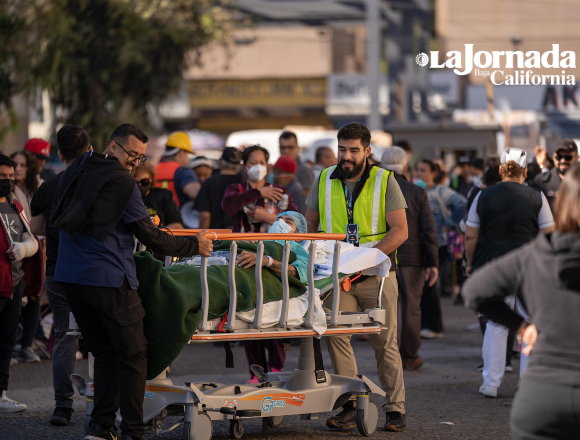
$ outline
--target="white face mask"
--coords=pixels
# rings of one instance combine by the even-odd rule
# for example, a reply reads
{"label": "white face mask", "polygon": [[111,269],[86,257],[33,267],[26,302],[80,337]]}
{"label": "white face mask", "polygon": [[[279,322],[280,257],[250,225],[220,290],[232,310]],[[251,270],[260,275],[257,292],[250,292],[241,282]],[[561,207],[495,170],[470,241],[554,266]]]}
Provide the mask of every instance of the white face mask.
{"label": "white face mask", "polygon": [[252,180],[257,182],[262,180],[266,177],[267,173],[267,167],[263,165],[257,164],[248,169],[247,168],[247,172],[248,178]]}
{"label": "white face mask", "polygon": [[476,187],[481,188],[482,184],[483,184],[482,179],[480,176],[473,176],[472,178],[472,182]]}

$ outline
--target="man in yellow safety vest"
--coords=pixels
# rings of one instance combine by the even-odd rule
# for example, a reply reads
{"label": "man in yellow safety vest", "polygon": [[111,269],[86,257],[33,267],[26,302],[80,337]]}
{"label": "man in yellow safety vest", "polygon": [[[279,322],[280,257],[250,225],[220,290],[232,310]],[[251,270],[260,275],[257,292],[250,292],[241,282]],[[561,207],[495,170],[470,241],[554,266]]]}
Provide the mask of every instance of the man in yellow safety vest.
{"label": "man in yellow safety vest", "polygon": [[[386,396],[383,406],[386,416],[385,431],[402,431],[406,429],[404,401],[405,397],[402,363],[397,344],[397,309],[398,287],[395,271],[396,261],[396,250],[407,238],[406,202],[392,172],[369,164],[368,159],[371,153],[370,132],[364,124],[350,123],[338,130],[338,165],[323,170],[312,188],[306,201],[307,209],[308,232],[317,232],[319,223],[322,231],[328,233],[347,233],[347,241],[362,247],[376,247],[390,257],[392,266],[382,291],[382,305],[387,313],[386,327],[378,334],[370,336],[376,359],[380,382]],[[363,275],[354,281],[349,292],[340,290],[340,311],[351,311],[364,310],[376,307],[380,277]],[[353,377],[357,374],[356,360],[350,342],[350,335],[326,338],[329,353],[336,374]],[[327,420],[327,427],[344,429],[356,426],[356,409],[351,399],[343,407],[343,411]]]}

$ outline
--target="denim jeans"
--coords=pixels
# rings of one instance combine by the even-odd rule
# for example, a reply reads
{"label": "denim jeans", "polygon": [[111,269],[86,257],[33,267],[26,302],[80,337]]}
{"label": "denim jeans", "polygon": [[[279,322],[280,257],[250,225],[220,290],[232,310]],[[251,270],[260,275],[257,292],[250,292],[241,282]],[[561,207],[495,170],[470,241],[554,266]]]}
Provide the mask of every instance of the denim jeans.
{"label": "denim jeans", "polygon": [[65,335],[69,329],[69,317],[70,309],[61,284],[55,281],[53,275],[47,275],[45,285],[49,302],[53,315],[55,338],[55,342],[52,354],[53,360],[53,385],[55,393],[55,407],[61,407],[72,408],[74,390],[70,377],[74,370],[75,360],[78,345],[75,337]]}

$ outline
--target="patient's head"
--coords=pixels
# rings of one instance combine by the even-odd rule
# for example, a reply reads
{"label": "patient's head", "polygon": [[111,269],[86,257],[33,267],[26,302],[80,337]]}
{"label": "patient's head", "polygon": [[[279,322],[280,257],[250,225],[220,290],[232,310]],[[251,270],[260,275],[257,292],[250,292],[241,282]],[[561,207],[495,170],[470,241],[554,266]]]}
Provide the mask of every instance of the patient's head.
{"label": "patient's head", "polygon": [[[284,233],[307,233],[307,224],[304,216],[296,211],[287,211],[279,214],[276,218],[276,222],[271,226],[277,225],[278,233],[284,229]],[[280,225],[279,220],[286,225]]]}

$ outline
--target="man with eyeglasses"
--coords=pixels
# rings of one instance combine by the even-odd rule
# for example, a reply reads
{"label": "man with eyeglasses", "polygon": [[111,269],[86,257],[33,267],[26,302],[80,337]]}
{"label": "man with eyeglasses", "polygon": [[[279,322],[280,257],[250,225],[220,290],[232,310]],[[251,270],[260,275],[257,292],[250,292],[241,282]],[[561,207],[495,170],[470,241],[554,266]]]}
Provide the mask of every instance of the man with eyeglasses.
{"label": "man with eyeglasses", "polygon": [[296,179],[304,189],[305,196],[308,196],[310,189],[314,182],[314,176],[312,170],[300,160],[300,149],[298,143],[296,134],[289,131],[284,131],[279,138],[279,147],[281,156],[289,156],[297,163]]}
{"label": "man with eyeglasses", "polygon": [[[533,181],[532,186],[541,190],[547,198],[552,212],[554,211],[554,205],[557,193],[565,174],[572,165],[578,162],[578,148],[575,142],[570,139],[563,139],[558,141],[554,149],[553,159],[555,166],[550,171],[538,174]],[[539,165],[543,165],[541,162]]]}
{"label": "man with eyeglasses", "polygon": [[114,424],[117,410],[121,411],[122,440],[144,439],[143,408],[147,363],[143,319],[145,315],[137,290],[139,283],[133,258],[134,236],[149,249],[164,255],[175,256],[209,255],[213,247],[203,231],[191,239],[172,236],[155,228],[143,201],[139,187],[130,173],[137,164],[144,162],[148,138],[137,126],[124,124],[115,129],[103,154],[92,152],[82,154],[63,172],[55,196],[50,221],[51,228],[59,229],[59,248],[54,279],[60,284],[81,331],[88,350],[95,356],[94,373],[95,392],[94,407],[86,433],[86,440],[115,440],[119,438]]}

